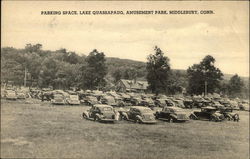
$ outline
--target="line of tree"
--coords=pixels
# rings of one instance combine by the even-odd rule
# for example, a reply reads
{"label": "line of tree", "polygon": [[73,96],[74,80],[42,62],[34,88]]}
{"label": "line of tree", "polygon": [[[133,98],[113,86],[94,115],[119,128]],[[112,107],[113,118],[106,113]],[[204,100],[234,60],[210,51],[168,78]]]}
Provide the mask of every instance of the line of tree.
{"label": "line of tree", "polygon": [[132,80],[136,79],[141,80],[147,80],[149,84],[149,90],[156,94],[162,93],[167,94],[174,94],[182,92],[186,89],[188,94],[201,94],[205,92],[205,84],[207,87],[207,93],[213,93],[213,92],[226,94],[235,97],[248,97],[249,93],[249,85],[246,85],[238,75],[233,76],[229,81],[223,80],[223,75],[219,68],[215,68],[215,60],[212,56],[208,55],[198,64],[191,66],[186,70],[175,70],[171,69],[170,60],[159,47],[155,46],[154,53],[149,55],[147,59],[147,63],[115,58],[107,58],[104,53],[95,49],[88,54],[88,56],[76,54],[75,52],[69,51],[63,48],[55,51],[43,50],[41,44],[27,44],[24,49],[18,49],[10,47],[1,48],[1,82],[11,81],[16,85],[23,85],[24,83],[25,70],[26,70],[27,84],[30,86],[37,86],[42,88],[50,86],[54,88],[67,89],[74,87],[84,89],[103,89],[107,90],[112,88],[116,82],[122,79],[128,79]]}
{"label": "line of tree", "polygon": [[199,95],[203,94],[204,95],[210,93],[217,93],[230,96],[231,97],[240,97],[249,98],[249,84],[245,85],[241,78],[237,74],[232,77],[231,78],[228,83],[223,80],[223,74],[219,68],[215,67],[215,62],[216,62],[215,58],[210,55],[205,56],[199,64],[195,64],[189,67],[187,71],[186,77],[182,78],[180,77],[184,77],[173,72],[170,66],[170,59],[166,56],[165,56],[163,51],[155,45],[154,54],[149,54],[146,68],[148,73],[146,77],[149,84],[149,88],[153,93],[157,94],[161,93],[168,94],[175,94],[181,91],[183,92],[183,88],[187,88],[187,93],[193,95]]}

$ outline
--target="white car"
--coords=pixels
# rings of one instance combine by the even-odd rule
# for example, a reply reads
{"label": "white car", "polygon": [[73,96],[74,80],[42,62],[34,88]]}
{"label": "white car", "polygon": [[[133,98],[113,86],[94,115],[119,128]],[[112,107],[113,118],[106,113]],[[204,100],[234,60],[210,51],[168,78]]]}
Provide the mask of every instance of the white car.
{"label": "white car", "polygon": [[17,98],[16,92],[11,90],[8,90],[6,93],[6,99],[12,100],[16,100]]}
{"label": "white car", "polygon": [[77,95],[70,95],[68,99],[67,98],[67,103],[71,105],[80,105],[80,103],[79,96]]}

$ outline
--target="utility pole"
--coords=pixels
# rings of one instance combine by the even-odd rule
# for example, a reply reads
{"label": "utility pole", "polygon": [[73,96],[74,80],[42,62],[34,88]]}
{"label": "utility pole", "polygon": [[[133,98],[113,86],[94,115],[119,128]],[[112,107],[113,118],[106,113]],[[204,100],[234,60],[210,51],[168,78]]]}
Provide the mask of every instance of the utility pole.
{"label": "utility pole", "polygon": [[24,87],[26,87],[26,83],[27,73],[26,66],[25,68],[24,81]]}
{"label": "utility pole", "polygon": [[205,98],[207,95],[207,81],[205,79]]}

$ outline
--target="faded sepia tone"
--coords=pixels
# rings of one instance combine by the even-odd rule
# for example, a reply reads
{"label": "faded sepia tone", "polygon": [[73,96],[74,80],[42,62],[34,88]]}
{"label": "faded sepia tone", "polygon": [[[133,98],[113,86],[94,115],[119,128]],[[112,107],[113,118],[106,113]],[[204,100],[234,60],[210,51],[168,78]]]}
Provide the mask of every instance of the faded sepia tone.
{"label": "faded sepia tone", "polygon": [[[147,54],[152,53],[152,49],[156,44],[163,49],[171,60],[172,67],[176,69],[184,69],[200,60],[205,56],[209,54],[216,58],[218,67],[225,73],[233,74],[237,73],[242,76],[248,76],[249,72],[249,17],[249,2],[153,2],[55,2],[51,1],[45,2],[14,1],[16,2],[2,2],[3,6],[2,15],[2,46],[11,46],[19,48],[23,47],[28,43],[42,43],[44,49],[50,49],[55,50],[63,47],[75,52],[87,54],[94,48],[101,50],[109,57],[117,57],[142,61],[146,61]],[[215,14],[197,15],[94,15],[41,15],[41,11],[97,11],[100,10],[121,10],[125,11],[130,10],[213,10]]]}
{"label": "faded sepia tone", "polygon": [[[172,1],[142,2],[122,1],[118,2],[64,1],[2,1],[1,46],[1,61],[6,70],[1,69],[1,149],[0,158],[70,158],[103,159],[238,159],[249,158],[249,97],[245,97],[249,91],[249,1]],[[179,90],[172,94],[150,92],[147,65],[149,54],[154,54],[157,50],[157,45],[170,60],[171,75],[176,75],[171,82],[178,85]],[[187,86],[189,82],[196,83],[189,79],[186,71],[189,67],[200,63],[205,57],[214,57],[216,66],[225,76],[219,80],[226,89],[211,93],[207,92],[207,72],[201,72],[201,94],[188,94],[185,88],[181,84]],[[93,52],[98,55],[103,52],[106,58],[95,66],[105,71],[104,66],[109,69],[103,77],[107,82],[103,89],[99,86],[86,88],[85,77],[90,74],[99,73],[97,69],[87,72],[89,64],[87,60]],[[229,87],[229,82],[232,77],[241,78],[244,85],[239,93],[245,94],[239,98],[237,96],[230,98],[224,94]],[[198,12],[207,11],[213,14],[130,14],[126,15],[126,11],[170,11],[177,10],[183,11],[194,10]],[[124,79],[123,75],[115,82],[114,71],[124,71],[131,69],[139,72],[143,76]],[[83,11],[123,11],[125,15],[82,15]],[[44,15],[48,11],[77,11],[78,15]],[[111,97],[116,101],[111,104],[103,100],[107,96]],[[224,110],[227,104],[233,107],[232,103],[236,103],[229,113]],[[16,98],[17,91],[23,91],[23,98]],[[41,47],[34,51],[26,46],[34,47],[36,43]],[[2,74],[10,75],[14,80],[5,79]],[[72,96],[76,98],[76,104],[69,103]],[[110,114],[105,114],[104,108],[112,110]],[[76,54],[72,61],[68,62],[69,56]],[[136,109],[147,110],[138,114]],[[162,114],[167,112],[172,114],[166,117]],[[12,93],[12,97],[8,97],[8,91]],[[149,106],[147,99],[153,102]],[[214,66],[212,61],[208,66]],[[198,104],[204,104],[205,109]],[[103,110],[97,114],[97,109]],[[201,120],[203,114],[206,120]],[[161,77],[166,77],[162,72]],[[32,77],[32,73],[38,76]]]}

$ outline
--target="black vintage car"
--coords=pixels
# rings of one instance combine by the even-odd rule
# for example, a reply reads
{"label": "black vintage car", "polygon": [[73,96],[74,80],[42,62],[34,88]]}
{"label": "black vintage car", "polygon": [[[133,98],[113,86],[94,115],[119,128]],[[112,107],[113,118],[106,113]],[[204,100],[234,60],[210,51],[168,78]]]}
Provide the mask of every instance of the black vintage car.
{"label": "black vintage car", "polygon": [[96,104],[100,104],[100,103],[95,96],[87,96],[82,99],[84,100],[81,100],[82,103],[92,106]]}
{"label": "black vintage car", "polygon": [[220,113],[224,115],[225,119],[229,121],[234,121],[239,122],[240,118],[239,119],[239,114],[238,113],[234,113],[233,110],[233,108],[227,107],[223,108],[221,108],[220,111]]}
{"label": "black vintage car", "polygon": [[158,111],[155,113],[156,119],[164,120],[168,121],[172,123],[172,122],[181,121],[188,121],[189,119],[188,113],[183,109],[178,107],[166,107],[168,106],[164,107],[161,111]]}
{"label": "black vintage car", "polygon": [[217,121],[215,122],[219,121],[223,121],[225,119],[224,115],[219,112],[221,111],[216,110],[218,109],[210,106],[206,106],[208,107],[203,107],[202,106],[201,111],[193,111],[195,112],[191,113],[190,118],[196,120],[202,120]]}
{"label": "black vintage car", "polygon": [[152,124],[156,123],[155,117],[153,111],[149,108],[141,106],[132,106],[129,110],[128,112],[122,112],[121,114],[123,119],[136,122],[137,123],[145,123]]}

